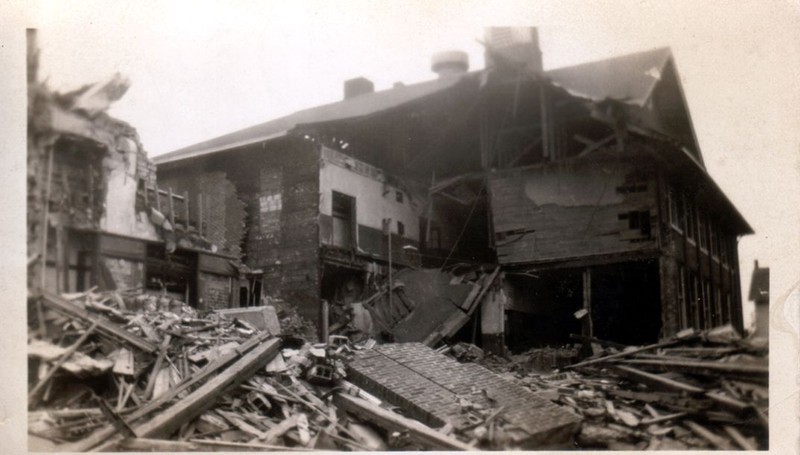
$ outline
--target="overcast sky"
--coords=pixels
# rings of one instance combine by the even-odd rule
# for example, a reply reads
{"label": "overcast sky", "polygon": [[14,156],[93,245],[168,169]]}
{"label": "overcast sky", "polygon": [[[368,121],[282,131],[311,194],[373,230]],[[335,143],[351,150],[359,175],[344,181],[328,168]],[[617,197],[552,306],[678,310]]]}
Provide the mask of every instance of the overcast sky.
{"label": "overcast sky", "polygon": [[[411,83],[433,78],[429,65],[431,53],[452,48],[468,51],[472,70],[484,66],[480,43],[484,25],[538,25],[545,69],[665,46],[672,47],[708,170],[757,232],[741,241],[743,287],[748,288],[754,258],[773,268],[795,266],[800,256],[798,205],[796,195],[800,194],[800,97],[797,93],[800,67],[800,8],[797,1],[723,3],[707,2],[602,2],[531,2],[305,2],[289,7],[289,2],[238,1],[230,2],[42,2],[28,9],[29,25],[38,27],[41,52],[41,75],[54,89],[67,90],[105,78],[118,71],[132,80],[132,88],[110,113],[135,125],[151,157],[301,109],[341,99],[343,80],[361,75],[374,81],[377,90],[387,89],[396,81]],[[776,275],[772,285],[774,297],[796,282]]]}
{"label": "overcast sky", "polygon": [[[453,1],[357,2],[240,1],[218,2],[98,2],[94,1],[24,2],[11,0],[10,27],[0,27],[3,88],[0,105],[21,104],[16,116],[0,123],[1,139],[14,145],[3,147],[4,164],[20,177],[10,184],[13,191],[24,190],[24,27],[38,27],[41,52],[41,75],[54,89],[69,90],[120,72],[132,80],[131,90],[110,112],[136,127],[151,157],[298,110],[341,99],[343,80],[361,75],[374,81],[377,90],[387,89],[396,81],[411,83],[434,77],[428,66],[431,53],[452,48],[468,51],[472,69],[483,68],[482,50],[477,42],[487,25],[537,25],[546,69],[664,46],[672,48],[708,171],[757,232],[740,241],[742,283],[747,291],[754,258],[772,268],[772,305],[798,283],[800,255],[800,47],[800,2],[796,0],[748,1],[581,1],[457,2]],[[4,191],[1,199],[8,208],[9,195]],[[0,236],[12,231],[8,226],[1,226]],[[14,216],[24,220],[24,206]]]}

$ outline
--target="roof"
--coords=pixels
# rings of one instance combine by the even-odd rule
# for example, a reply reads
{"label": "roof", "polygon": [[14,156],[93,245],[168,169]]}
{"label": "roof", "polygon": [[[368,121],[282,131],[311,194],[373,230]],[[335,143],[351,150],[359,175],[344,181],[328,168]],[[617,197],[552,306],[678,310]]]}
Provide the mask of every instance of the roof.
{"label": "roof", "polygon": [[[246,145],[282,136],[299,125],[341,120],[368,115],[396,107],[451,88],[464,77],[448,77],[367,94],[301,111],[155,157],[155,164],[162,164]],[[643,105],[652,90],[671,55],[669,48],[660,48],[654,50],[630,54],[603,60],[548,71],[544,74],[555,83],[574,95],[595,100],[611,98],[628,103]]]}
{"label": "roof", "polygon": [[624,102],[628,104],[644,105],[660,78],[671,56],[670,48],[665,47],[652,50],[625,55],[598,61],[546,71],[545,75],[555,84],[565,89],[572,95],[599,101],[609,98]]}
{"label": "roof", "polygon": [[155,164],[161,164],[250,144],[282,136],[299,125],[333,121],[365,116],[399,106],[453,87],[464,77],[446,77],[411,85],[395,87],[391,89],[357,96],[337,102],[299,111],[289,115],[167,153],[153,158]]}

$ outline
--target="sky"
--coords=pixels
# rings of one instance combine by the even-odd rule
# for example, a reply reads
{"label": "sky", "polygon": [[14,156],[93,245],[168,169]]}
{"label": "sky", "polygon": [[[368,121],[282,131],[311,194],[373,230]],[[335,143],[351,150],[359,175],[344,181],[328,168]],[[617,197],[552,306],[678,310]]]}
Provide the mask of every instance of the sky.
{"label": "sky", "polygon": [[[1,74],[6,90],[0,93],[0,103],[24,102],[24,27],[38,28],[41,53],[40,75],[55,90],[71,90],[120,72],[133,82],[129,92],[111,108],[110,114],[134,125],[151,157],[302,109],[342,99],[342,81],[361,75],[374,81],[377,90],[390,88],[394,82],[411,83],[431,79],[430,56],[440,50],[461,49],[469,53],[471,69],[483,68],[481,40],[485,25],[525,25],[538,26],[545,70],[665,46],[672,49],[708,171],[757,233],[740,241],[742,284],[746,295],[755,258],[771,269],[772,312],[789,311],[781,303],[800,280],[800,28],[800,0],[745,1],[530,1],[349,1],[345,2],[285,1],[155,1],[121,2],[99,1],[10,1],[12,26],[0,31],[0,56],[18,64]],[[10,122],[0,121],[0,132],[24,150],[24,127],[10,132],[8,124],[24,120],[24,109]],[[5,166],[24,175],[24,154],[11,154],[15,147],[3,147]],[[800,317],[777,314],[796,330]],[[10,184],[25,191],[23,176]],[[746,322],[750,323],[752,306],[745,305]]]}

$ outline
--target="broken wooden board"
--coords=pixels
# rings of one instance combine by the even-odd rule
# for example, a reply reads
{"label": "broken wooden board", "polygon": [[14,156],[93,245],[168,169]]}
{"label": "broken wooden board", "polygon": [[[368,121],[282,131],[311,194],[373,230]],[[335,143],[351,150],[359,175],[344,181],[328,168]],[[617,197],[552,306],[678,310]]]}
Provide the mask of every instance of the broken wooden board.
{"label": "broken wooden board", "polygon": [[428,448],[440,450],[472,451],[472,447],[455,439],[430,428],[417,421],[412,420],[373,404],[365,400],[342,393],[337,393],[336,398],[337,405],[367,421],[372,422],[391,431],[407,432],[416,441]]}
{"label": "broken wooden board", "polygon": [[163,411],[150,420],[134,427],[137,436],[151,438],[167,437],[173,433],[185,422],[195,417],[213,405],[216,399],[228,388],[245,381],[257,370],[264,367],[270,359],[280,351],[281,339],[272,339],[258,346],[232,365],[194,391],[189,395]]}
{"label": "broken wooden board", "polygon": [[[248,352],[256,346],[267,341],[270,336],[269,334],[263,334],[250,339],[234,351],[229,353],[209,364],[177,386],[171,389],[163,395],[149,402],[126,417],[127,421],[133,422],[160,408],[181,393],[207,380],[240,356]],[[113,446],[120,439],[112,437],[118,432],[113,425],[106,425],[92,433],[82,440],[62,446],[58,449],[67,452],[84,452],[101,445],[96,449],[101,451]]]}
{"label": "broken wooden board", "polygon": [[72,317],[76,317],[92,323],[97,323],[97,330],[104,334],[125,342],[141,350],[149,353],[153,353],[157,351],[156,345],[142,338],[130,333],[118,325],[102,317],[94,315],[72,303],[54,294],[48,292],[44,292],[41,299],[42,303],[55,310]]}
{"label": "broken wooden board", "polygon": [[704,393],[704,389],[672,379],[626,366],[620,365],[614,365],[613,369],[625,376],[648,385],[657,389],[663,389],[697,394]]}

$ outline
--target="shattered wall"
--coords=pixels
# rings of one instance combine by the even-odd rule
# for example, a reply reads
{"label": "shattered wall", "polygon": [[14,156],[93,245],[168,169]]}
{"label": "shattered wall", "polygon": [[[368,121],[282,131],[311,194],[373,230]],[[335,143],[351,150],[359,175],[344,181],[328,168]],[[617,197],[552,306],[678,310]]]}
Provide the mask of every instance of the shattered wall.
{"label": "shattered wall", "polygon": [[[226,213],[225,231],[227,246],[232,248],[232,223],[245,223],[241,245],[242,260],[251,269],[263,271],[263,296],[284,300],[296,306],[301,315],[312,321],[318,320],[319,302],[318,252],[319,156],[315,144],[293,138],[275,140],[192,160],[164,164],[158,167],[159,182],[183,189],[190,181],[203,182],[203,194],[216,192],[229,194],[224,198],[210,199],[214,205],[207,210]],[[244,213],[231,208],[243,203]]]}
{"label": "shattered wall", "polygon": [[[37,79],[38,55],[34,30],[28,30],[28,195],[27,206],[29,273],[28,288],[37,289],[42,283],[41,278],[48,266],[56,278],[47,282],[51,290],[65,290],[78,279],[72,280],[68,258],[63,252],[69,249],[69,231],[80,230],[108,232],[146,240],[159,240],[158,235],[142,207],[136,206],[136,193],[139,180],[151,181],[155,178],[153,166],[142,147],[135,129],[126,123],[108,116],[105,112],[111,104],[122,96],[129,86],[129,81],[118,74],[104,82],[85,86],[68,93],[55,93]],[[52,243],[52,236],[58,239],[54,250],[44,248]]]}
{"label": "shattered wall", "polygon": [[[172,173],[165,173],[159,176],[159,187],[164,188],[170,188],[176,194],[188,193],[191,224],[196,225],[201,209],[203,220],[203,237],[218,247],[221,252],[239,257],[242,253],[242,246],[245,234],[245,220],[246,216],[245,203],[240,200],[236,186],[227,178],[227,174],[223,171],[196,169],[188,172]],[[181,213],[182,218],[186,217]]]}
{"label": "shattered wall", "polygon": [[565,162],[494,173],[490,179],[490,193],[498,260],[502,264],[544,262],[607,254],[632,252],[653,249],[657,246],[655,228],[657,214],[655,179],[646,165],[629,160]]}

